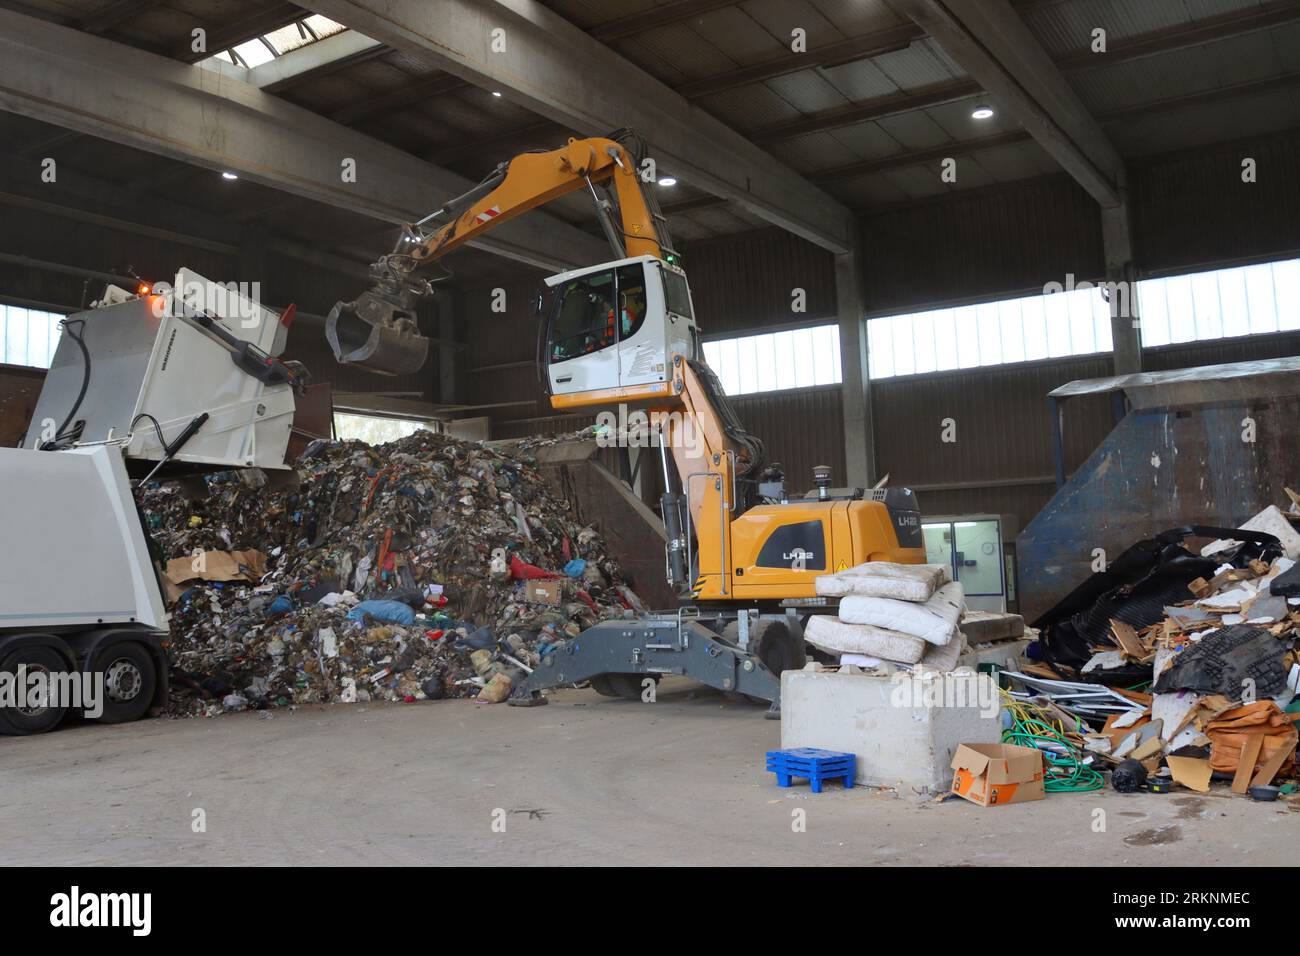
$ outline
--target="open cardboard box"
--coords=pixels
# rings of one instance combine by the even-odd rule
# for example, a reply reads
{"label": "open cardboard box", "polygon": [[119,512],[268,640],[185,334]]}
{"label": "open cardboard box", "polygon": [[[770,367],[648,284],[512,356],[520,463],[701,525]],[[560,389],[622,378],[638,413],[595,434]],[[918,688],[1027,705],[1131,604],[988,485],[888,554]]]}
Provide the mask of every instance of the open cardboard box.
{"label": "open cardboard box", "polygon": [[954,773],[952,792],[980,806],[991,806],[1042,799],[1044,795],[1043,778],[1043,756],[1037,749],[1005,744],[963,744],[958,747],[951,764]]}
{"label": "open cardboard box", "polygon": [[530,603],[534,603],[550,605],[560,605],[562,597],[562,582],[557,579],[534,579],[527,582],[525,589],[525,599]]}

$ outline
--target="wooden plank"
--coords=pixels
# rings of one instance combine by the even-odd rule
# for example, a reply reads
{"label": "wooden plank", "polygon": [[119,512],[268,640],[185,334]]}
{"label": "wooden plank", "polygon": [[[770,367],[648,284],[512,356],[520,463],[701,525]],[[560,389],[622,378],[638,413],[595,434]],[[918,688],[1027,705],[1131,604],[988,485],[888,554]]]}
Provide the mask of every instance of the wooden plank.
{"label": "wooden plank", "polygon": [[1245,794],[1257,759],[1262,747],[1264,734],[1253,734],[1248,737],[1242,748],[1239,761],[1231,788],[1232,792],[1238,794]]}

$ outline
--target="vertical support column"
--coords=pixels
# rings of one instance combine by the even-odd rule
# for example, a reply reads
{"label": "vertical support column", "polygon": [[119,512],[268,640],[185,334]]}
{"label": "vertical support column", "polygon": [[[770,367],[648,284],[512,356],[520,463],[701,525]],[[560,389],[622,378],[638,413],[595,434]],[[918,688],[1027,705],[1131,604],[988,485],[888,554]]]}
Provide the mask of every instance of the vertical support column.
{"label": "vertical support column", "polygon": [[445,405],[457,404],[459,402],[457,368],[461,353],[445,344],[458,341],[456,333],[456,312],[458,304],[458,296],[449,290],[438,290],[435,295],[438,311],[438,326],[435,334],[440,343],[438,350],[439,389],[435,401]]}
{"label": "vertical support column", "polygon": [[1113,373],[1118,376],[1142,371],[1142,350],[1134,269],[1131,229],[1127,197],[1113,208],[1101,207],[1103,241],[1113,344]]}
{"label": "vertical support column", "polygon": [[875,477],[875,452],[873,422],[871,409],[867,335],[865,325],[865,272],[860,240],[854,235],[852,249],[848,253],[835,255],[835,268],[842,374],[843,431],[846,472],[843,483],[849,487],[870,487]]}

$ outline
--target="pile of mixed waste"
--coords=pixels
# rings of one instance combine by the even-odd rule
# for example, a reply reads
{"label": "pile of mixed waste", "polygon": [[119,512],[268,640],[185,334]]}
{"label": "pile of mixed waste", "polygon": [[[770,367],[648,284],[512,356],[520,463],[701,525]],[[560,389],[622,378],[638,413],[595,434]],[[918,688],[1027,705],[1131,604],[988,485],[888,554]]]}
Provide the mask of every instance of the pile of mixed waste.
{"label": "pile of mixed waste", "polygon": [[1116,790],[1164,792],[1175,784],[1205,793],[1215,779],[1229,784],[1231,791],[1266,801],[1289,796],[1300,809],[1296,756],[1300,713],[1300,535],[1292,525],[1300,520],[1295,497],[1288,514],[1273,506],[1194,553],[1181,539],[1223,529],[1177,529],[1133,546],[1103,574],[1095,575],[1040,621],[1042,664],[1023,667],[1024,673],[1008,675],[1020,689],[1014,697],[1046,708],[1073,739],[1109,769]]}
{"label": "pile of mixed waste", "polygon": [[141,505],[162,562],[171,615],[172,711],[200,713],[314,703],[474,696],[489,703],[504,700],[550,645],[641,606],[594,529],[576,524],[566,500],[550,491],[531,461],[427,431],[376,448],[354,441],[312,443],[297,462],[297,486],[274,490],[259,470],[206,475],[207,498],[188,500],[171,485],[152,484],[141,491]]}

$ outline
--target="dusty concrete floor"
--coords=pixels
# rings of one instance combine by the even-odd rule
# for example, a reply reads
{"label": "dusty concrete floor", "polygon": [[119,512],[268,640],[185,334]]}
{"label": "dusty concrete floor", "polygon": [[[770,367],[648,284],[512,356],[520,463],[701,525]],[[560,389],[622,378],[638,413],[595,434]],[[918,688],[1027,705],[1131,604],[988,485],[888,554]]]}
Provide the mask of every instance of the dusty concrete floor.
{"label": "dusty concrete floor", "polygon": [[[1281,808],[1226,796],[1082,794],[986,810],[959,800],[925,803],[863,788],[812,795],[805,786],[781,791],[762,769],[762,753],[779,745],[779,725],[756,710],[690,684],[664,682],[657,704],[606,700],[589,691],[561,691],[546,708],[522,709],[450,701],[405,705],[334,705],[263,717],[253,714],[103,727],[82,724],[37,738],[0,738],[0,769],[6,786],[0,806],[0,864],[703,864],[884,864],[1183,865],[1292,863],[1298,817]],[[791,832],[795,808],[806,810],[806,833]],[[206,834],[191,830],[196,807],[206,812]],[[1095,808],[1106,810],[1106,832],[1092,831]],[[493,832],[494,811],[504,811],[505,833]]]}

